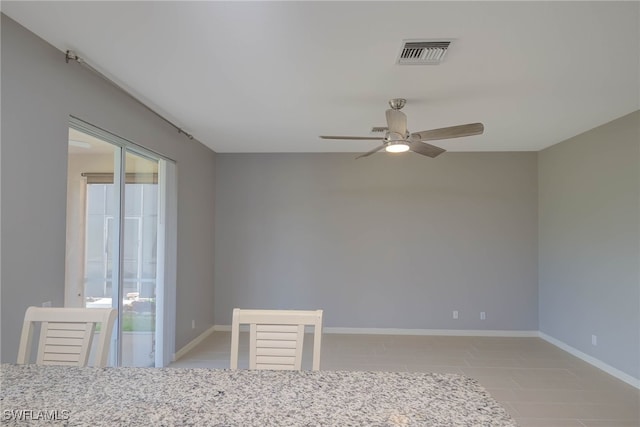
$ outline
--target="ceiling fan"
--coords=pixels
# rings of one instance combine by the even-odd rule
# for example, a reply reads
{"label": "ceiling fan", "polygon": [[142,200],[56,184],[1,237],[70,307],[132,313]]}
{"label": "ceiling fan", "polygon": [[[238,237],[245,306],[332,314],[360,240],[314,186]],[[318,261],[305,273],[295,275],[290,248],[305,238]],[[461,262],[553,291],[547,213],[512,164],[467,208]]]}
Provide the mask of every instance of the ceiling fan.
{"label": "ceiling fan", "polygon": [[384,149],[388,152],[397,153],[410,151],[433,158],[443,153],[445,149],[424,142],[483,134],[484,128],[483,123],[474,123],[410,133],[407,129],[407,122],[406,115],[400,111],[406,105],[406,100],[401,98],[389,100],[390,109],[386,110],[387,127],[374,128],[374,130],[384,132],[384,137],[329,136],[321,135],[321,139],[352,140],[376,140],[383,141],[383,144],[357,157],[358,158],[365,157]]}

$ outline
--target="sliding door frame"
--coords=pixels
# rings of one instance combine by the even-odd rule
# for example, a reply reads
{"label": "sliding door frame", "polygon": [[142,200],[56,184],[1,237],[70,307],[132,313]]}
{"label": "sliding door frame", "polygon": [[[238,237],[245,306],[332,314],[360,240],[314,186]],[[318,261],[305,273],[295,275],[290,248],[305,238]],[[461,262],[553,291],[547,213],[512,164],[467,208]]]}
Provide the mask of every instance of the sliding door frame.
{"label": "sliding door frame", "polygon": [[177,170],[175,160],[90,124],[74,116],[70,116],[69,127],[103,140],[120,148],[119,154],[115,159],[115,170],[119,172],[114,175],[114,184],[119,202],[118,218],[114,218],[119,226],[114,247],[114,260],[119,259],[114,265],[113,277],[117,279],[117,287],[113,285],[113,292],[118,294],[116,298],[118,313],[116,333],[117,343],[112,361],[117,366],[121,365],[122,328],[123,300],[122,302],[123,276],[122,265],[124,256],[122,248],[124,236],[124,223],[120,220],[125,218],[124,205],[126,174],[124,167],[126,152],[158,161],[158,190],[159,198],[157,259],[163,261],[156,271],[156,290],[155,367],[165,367],[171,362],[175,347],[176,291],[177,269],[176,265],[177,243]]}

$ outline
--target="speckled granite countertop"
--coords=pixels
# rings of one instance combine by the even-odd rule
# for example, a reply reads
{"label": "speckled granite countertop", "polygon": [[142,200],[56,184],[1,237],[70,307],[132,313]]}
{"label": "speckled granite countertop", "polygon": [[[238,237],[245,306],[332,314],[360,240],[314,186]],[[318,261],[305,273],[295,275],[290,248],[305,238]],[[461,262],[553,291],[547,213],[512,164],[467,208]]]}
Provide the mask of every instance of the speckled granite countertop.
{"label": "speckled granite countertop", "polygon": [[2,364],[0,370],[0,404],[2,411],[1,424],[16,425],[131,426],[411,426],[516,426],[507,413],[475,380],[450,374],[325,371],[261,371],[164,368],[84,368]]}

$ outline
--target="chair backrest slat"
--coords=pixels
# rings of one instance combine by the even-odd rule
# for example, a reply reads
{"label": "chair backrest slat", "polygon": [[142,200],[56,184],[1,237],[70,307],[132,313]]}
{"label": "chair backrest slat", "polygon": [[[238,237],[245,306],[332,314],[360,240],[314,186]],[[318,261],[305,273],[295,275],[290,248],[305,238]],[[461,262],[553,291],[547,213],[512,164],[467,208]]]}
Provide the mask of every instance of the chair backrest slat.
{"label": "chair backrest slat", "polygon": [[241,324],[249,324],[249,369],[301,370],[305,326],[310,325],[314,327],[314,345],[312,369],[319,370],[323,310],[252,310],[235,308],[233,313],[230,369],[237,369],[239,342],[239,330]]}
{"label": "chair backrest slat", "polygon": [[29,363],[31,345],[35,323],[41,323],[39,342],[36,363],[44,365],[65,365],[84,366],[88,365],[88,359],[95,330],[97,324],[101,324],[101,328],[97,343],[95,361],[94,365],[102,367],[106,366],[109,350],[111,335],[117,313],[116,309],[102,308],[88,309],[74,308],[29,307],[26,311],[17,359],[17,364],[24,364]]}

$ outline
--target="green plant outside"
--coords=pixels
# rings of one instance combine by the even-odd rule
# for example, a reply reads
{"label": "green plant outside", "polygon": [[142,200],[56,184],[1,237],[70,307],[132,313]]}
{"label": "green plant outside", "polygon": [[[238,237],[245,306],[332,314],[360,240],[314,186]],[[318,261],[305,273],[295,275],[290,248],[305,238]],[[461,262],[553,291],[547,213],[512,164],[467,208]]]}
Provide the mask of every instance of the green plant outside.
{"label": "green plant outside", "polygon": [[155,332],[155,315],[149,314],[145,314],[130,312],[124,312],[122,320],[122,331],[127,332]]}
{"label": "green plant outside", "polygon": [[[124,312],[122,320],[122,332],[155,332],[155,314],[149,314],[130,312]],[[98,333],[101,329],[101,324],[97,324],[95,330]]]}

